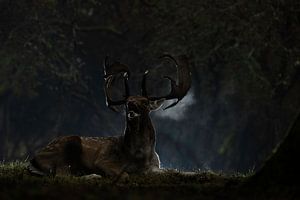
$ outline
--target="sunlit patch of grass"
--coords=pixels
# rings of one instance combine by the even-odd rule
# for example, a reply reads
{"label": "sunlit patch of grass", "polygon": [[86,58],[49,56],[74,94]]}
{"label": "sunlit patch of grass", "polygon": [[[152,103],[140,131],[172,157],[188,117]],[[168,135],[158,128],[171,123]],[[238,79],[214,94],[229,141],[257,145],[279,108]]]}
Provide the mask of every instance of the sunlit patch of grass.
{"label": "sunlit patch of grass", "polygon": [[237,172],[233,175],[236,177],[248,178],[254,175],[255,173],[254,169],[249,169],[248,171],[243,173]]}
{"label": "sunlit patch of grass", "polygon": [[23,176],[24,171],[26,168],[27,164],[23,162],[16,161],[14,162],[7,163],[1,162],[0,165],[0,178],[12,178],[16,177]]}
{"label": "sunlit patch of grass", "polygon": [[27,164],[26,162],[14,161],[16,162],[7,162],[9,163],[4,162],[0,162],[0,170],[6,169],[15,170],[26,169],[24,168],[28,165]]}

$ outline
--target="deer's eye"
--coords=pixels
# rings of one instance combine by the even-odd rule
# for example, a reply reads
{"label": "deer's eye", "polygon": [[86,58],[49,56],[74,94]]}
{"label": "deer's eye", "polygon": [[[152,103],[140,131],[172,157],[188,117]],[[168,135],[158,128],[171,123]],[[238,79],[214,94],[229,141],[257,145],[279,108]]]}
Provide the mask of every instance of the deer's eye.
{"label": "deer's eye", "polygon": [[136,113],[133,111],[129,111],[127,115],[129,119],[134,119],[132,118],[138,117],[141,115],[137,113]]}
{"label": "deer's eye", "polygon": [[147,107],[147,104],[145,103],[142,104],[143,107]]}
{"label": "deer's eye", "polygon": [[147,102],[143,102],[142,105],[146,107],[150,104]]}

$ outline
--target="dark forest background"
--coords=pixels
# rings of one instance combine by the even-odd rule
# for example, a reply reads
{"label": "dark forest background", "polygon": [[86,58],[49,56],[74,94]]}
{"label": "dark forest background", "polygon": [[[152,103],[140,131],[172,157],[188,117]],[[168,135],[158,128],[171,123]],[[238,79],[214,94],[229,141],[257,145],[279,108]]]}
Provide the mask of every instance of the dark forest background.
{"label": "dark forest background", "polygon": [[[164,167],[172,167],[182,169],[209,169],[227,172],[245,172],[256,170],[272,152],[285,136],[287,130],[300,108],[300,3],[296,0],[226,0],[222,1],[204,0],[167,0],[163,1],[151,0],[18,0],[0,0],[0,159],[7,161],[19,159],[24,160],[37,149],[58,135],[68,135],[105,136],[122,134],[124,126],[124,115],[113,112],[106,107],[103,89],[103,70],[102,63],[106,55],[129,66],[132,74],[130,82],[131,90],[139,95],[142,75],[146,69],[150,70],[149,90],[154,94],[163,94],[168,92],[168,82],[162,79],[163,74],[175,76],[175,67],[161,62],[156,58],[166,52],[174,55],[185,54],[189,56],[193,81],[191,90],[179,105],[166,111],[161,110],[151,114],[157,133],[157,149]],[[116,96],[121,95],[122,88],[115,87]]]}

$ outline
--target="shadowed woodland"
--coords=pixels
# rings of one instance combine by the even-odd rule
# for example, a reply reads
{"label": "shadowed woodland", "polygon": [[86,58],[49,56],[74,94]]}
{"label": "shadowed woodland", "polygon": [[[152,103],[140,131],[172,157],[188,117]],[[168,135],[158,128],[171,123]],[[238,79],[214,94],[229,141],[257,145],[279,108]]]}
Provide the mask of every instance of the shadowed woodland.
{"label": "shadowed woodland", "polygon": [[[144,199],[176,197],[181,198],[232,199],[297,199],[299,195],[299,165],[297,161],[299,156],[300,74],[300,3],[295,0],[257,1],[235,0],[214,1],[202,0],[173,1],[141,0],[84,0],[0,0],[0,158],[3,162],[0,166],[0,199],[9,199],[38,197],[48,199],[64,196],[75,199],[107,197],[138,198],[142,195]],[[63,135],[105,136],[122,134],[125,124],[124,113],[114,113],[106,107],[103,86],[103,60],[107,54],[114,61],[119,61],[129,66],[131,73],[129,84],[133,94],[140,94],[141,79],[145,70],[149,70],[148,90],[153,95],[161,96],[169,91],[169,83],[161,77],[166,75],[176,78],[176,68],[168,62],[162,62],[158,58],[166,52],[172,55],[188,55],[192,73],[192,87],[186,97],[175,107],[165,111],[161,109],[150,114],[157,132],[156,150],[160,156],[163,167],[202,172],[189,177],[173,171],[160,176],[131,177],[127,183],[111,184],[111,179],[102,179],[90,184],[76,177],[39,178],[28,176],[23,163],[12,166],[6,162],[17,160],[24,162],[39,148],[55,137]],[[123,96],[123,86],[118,82],[112,95],[117,99]],[[210,170],[223,173],[221,175],[206,172]],[[254,176],[246,176],[235,173],[250,174]]]}
{"label": "shadowed woodland", "polygon": [[[300,3],[295,0],[267,0],[263,1],[229,0],[222,1],[194,0],[183,1],[127,0],[120,1],[114,0],[60,0],[21,0],[17,1],[0,0],[0,157],[3,161],[26,160],[34,151],[47,143],[54,137],[61,135],[105,136],[122,134],[124,126],[124,115],[110,111],[106,106],[103,88],[103,61],[106,55],[129,66],[131,71],[130,86],[135,94],[140,94],[141,77],[145,70],[149,69],[149,92],[160,95],[168,92],[168,81],[161,78],[165,75],[175,76],[176,72],[175,67],[161,61],[157,58],[166,52],[173,55],[186,54],[189,58],[192,74],[192,87],[186,98],[176,107],[166,111],[161,110],[151,115],[157,132],[157,141],[156,148],[161,160],[163,167],[191,170],[195,169],[220,171],[228,173],[237,172],[245,173],[258,170],[284,140],[291,129],[299,120],[300,98]],[[298,136],[292,136],[296,138],[285,141],[287,150],[282,155],[290,154],[296,157]],[[114,94],[116,98],[122,96],[123,87],[116,87]],[[289,170],[290,159],[282,169]]]}

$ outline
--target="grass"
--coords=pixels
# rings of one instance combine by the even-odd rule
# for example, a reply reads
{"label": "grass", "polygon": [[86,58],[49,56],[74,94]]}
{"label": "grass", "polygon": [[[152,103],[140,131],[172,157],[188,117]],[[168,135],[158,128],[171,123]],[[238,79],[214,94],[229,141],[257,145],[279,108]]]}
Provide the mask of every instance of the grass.
{"label": "grass", "polygon": [[4,163],[0,164],[0,200],[11,199],[60,199],[64,198],[69,199],[144,199],[195,199],[253,199],[247,196],[254,192],[250,189],[245,193],[240,193],[240,189],[248,178],[248,175],[238,174],[232,176],[228,176],[211,172],[202,172],[186,173],[173,170],[168,170],[163,174],[136,175],[132,175],[126,180],[115,182],[115,179],[106,177],[94,179],[86,179],[81,177],[69,176],[43,177],[36,177],[32,176],[27,172],[26,167],[27,163],[21,162],[15,162],[11,163]]}
{"label": "grass", "polygon": [[[232,191],[242,183],[245,178],[238,176],[225,176],[220,174],[216,174],[212,172],[197,172],[193,174],[184,173],[173,170],[170,170],[163,174],[135,175],[130,176],[128,180],[115,183],[113,178],[87,179],[81,177],[69,176],[43,177],[34,177],[29,174],[26,169],[27,163],[19,162],[12,163],[0,164],[0,199],[30,199],[35,198],[52,199],[56,198],[89,199],[105,199],[109,198],[136,199],[154,199],[179,198],[177,199],[200,197],[207,199],[213,199],[217,197],[228,197],[233,194]],[[223,194],[226,189],[226,195]]]}

